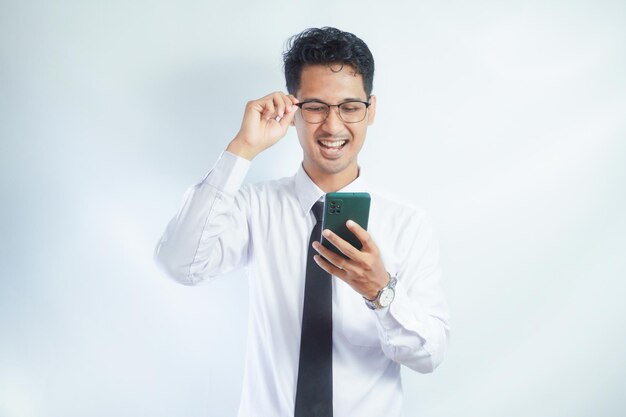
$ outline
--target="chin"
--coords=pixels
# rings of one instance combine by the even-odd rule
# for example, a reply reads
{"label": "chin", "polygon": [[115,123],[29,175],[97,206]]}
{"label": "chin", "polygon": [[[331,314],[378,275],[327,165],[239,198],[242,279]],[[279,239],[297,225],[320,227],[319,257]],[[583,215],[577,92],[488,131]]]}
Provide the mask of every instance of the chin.
{"label": "chin", "polygon": [[326,161],[328,160],[316,161],[316,166],[318,167],[319,171],[325,174],[330,175],[335,175],[340,174],[350,168],[352,160],[345,159],[347,160]]}

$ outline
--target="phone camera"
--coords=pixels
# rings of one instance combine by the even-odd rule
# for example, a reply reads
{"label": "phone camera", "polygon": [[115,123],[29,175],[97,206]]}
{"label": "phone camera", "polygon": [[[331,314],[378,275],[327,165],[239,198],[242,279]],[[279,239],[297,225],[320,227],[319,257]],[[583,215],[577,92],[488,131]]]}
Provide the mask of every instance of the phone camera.
{"label": "phone camera", "polygon": [[342,201],[340,200],[334,200],[329,202],[329,214],[340,214],[341,212],[342,205]]}

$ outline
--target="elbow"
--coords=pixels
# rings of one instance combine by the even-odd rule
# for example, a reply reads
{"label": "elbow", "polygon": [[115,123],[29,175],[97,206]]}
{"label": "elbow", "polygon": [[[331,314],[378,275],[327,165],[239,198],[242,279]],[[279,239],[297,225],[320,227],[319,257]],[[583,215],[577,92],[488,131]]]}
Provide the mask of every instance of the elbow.
{"label": "elbow", "polygon": [[437,356],[431,355],[428,359],[421,363],[419,367],[415,369],[418,372],[424,374],[429,374],[434,372],[439,366],[443,361],[443,356]]}
{"label": "elbow", "polygon": [[155,249],[153,258],[156,265],[167,277],[180,284],[189,286],[197,284],[197,280],[193,279],[190,273],[190,266],[177,261],[177,257],[172,254],[160,241]]}
{"label": "elbow", "polygon": [[417,360],[401,362],[414,371],[423,374],[427,374],[432,373],[436,369],[440,362],[434,361],[432,357],[422,357]]}
{"label": "elbow", "polygon": [[434,372],[441,363],[443,361],[443,357],[438,357],[431,355],[420,355],[416,360],[412,360],[400,361],[400,362],[405,364],[406,366],[415,371],[422,374],[429,374]]}
{"label": "elbow", "polygon": [[411,369],[419,373],[426,374],[433,373],[440,365],[443,361],[447,350],[447,339],[445,338],[435,343],[425,342],[423,345],[416,349],[409,349],[396,351],[396,360],[399,362],[404,364]]}

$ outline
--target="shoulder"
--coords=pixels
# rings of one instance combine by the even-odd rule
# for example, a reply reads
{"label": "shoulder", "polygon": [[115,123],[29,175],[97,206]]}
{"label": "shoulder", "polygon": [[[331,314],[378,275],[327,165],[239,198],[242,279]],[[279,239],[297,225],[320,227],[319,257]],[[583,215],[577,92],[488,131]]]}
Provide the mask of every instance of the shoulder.
{"label": "shoulder", "polygon": [[387,217],[393,218],[397,221],[403,222],[404,221],[418,222],[427,217],[428,213],[423,207],[407,200],[401,196],[392,193],[379,187],[371,186],[369,192],[372,198],[371,203],[372,205],[371,210],[379,212]]}
{"label": "shoulder", "polygon": [[246,200],[251,207],[255,207],[279,204],[287,200],[295,199],[296,195],[293,177],[284,177],[282,178],[244,184],[240,189],[239,194]]}
{"label": "shoulder", "polygon": [[247,190],[248,193],[257,195],[282,194],[286,192],[289,192],[294,189],[294,176],[280,178],[250,183],[246,184],[241,188]]}
{"label": "shoulder", "polygon": [[[393,239],[398,248],[408,248],[413,246],[418,242],[434,241],[436,237],[435,227],[430,213],[423,207],[402,197],[376,187],[371,187],[369,192],[372,198],[370,212],[370,225],[378,236],[387,236]],[[406,249],[397,249],[401,251]]]}

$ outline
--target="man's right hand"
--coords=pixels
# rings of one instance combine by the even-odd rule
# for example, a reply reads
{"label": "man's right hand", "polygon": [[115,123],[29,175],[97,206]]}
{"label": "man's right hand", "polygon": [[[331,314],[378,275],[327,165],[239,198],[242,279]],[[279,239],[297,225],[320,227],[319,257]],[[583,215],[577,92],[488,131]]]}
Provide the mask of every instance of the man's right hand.
{"label": "man's right hand", "polygon": [[272,146],[286,135],[297,109],[295,105],[299,101],[292,95],[287,95],[281,92],[275,92],[261,98],[247,103],[241,127],[239,132],[229,145],[226,150],[244,158],[251,160],[262,151]]}

